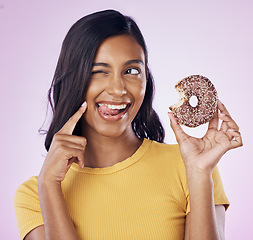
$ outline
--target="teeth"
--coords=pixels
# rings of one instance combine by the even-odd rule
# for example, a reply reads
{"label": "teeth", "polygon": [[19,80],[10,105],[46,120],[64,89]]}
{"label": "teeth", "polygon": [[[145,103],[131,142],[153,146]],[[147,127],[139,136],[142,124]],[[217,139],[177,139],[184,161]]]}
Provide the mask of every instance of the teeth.
{"label": "teeth", "polygon": [[125,104],[117,105],[103,104],[98,104],[100,108],[100,106],[106,106],[110,109],[118,109],[119,110],[124,109],[128,106]]}

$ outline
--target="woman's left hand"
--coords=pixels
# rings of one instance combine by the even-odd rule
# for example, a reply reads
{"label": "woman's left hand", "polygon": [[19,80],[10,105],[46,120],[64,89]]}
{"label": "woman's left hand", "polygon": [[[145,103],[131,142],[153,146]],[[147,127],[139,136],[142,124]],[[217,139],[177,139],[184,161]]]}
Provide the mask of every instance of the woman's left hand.
{"label": "woman's left hand", "polygon": [[[203,138],[198,138],[192,137],[186,134],[176,120],[171,112],[169,114],[171,121],[171,126],[175,134],[177,141],[179,145],[182,157],[186,167],[186,169],[195,169],[209,173],[211,173],[221,158],[228,150],[236,148],[242,146],[242,140],[238,125],[234,121],[225,107],[219,100],[218,102],[218,109],[213,118],[209,123],[208,130]],[[219,128],[219,119],[222,120],[221,126]]]}

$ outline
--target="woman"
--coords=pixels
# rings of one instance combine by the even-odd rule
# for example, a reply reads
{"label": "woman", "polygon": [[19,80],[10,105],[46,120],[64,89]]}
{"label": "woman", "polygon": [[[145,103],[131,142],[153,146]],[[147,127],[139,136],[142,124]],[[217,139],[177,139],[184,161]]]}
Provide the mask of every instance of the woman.
{"label": "woman", "polygon": [[[49,98],[53,111],[53,119],[46,138],[45,145],[48,153],[38,177],[33,177],[19,187],[15,197],[15,208],[20,231],[21,239],[178,239],[224,239],[224,224],[225,210],[228,204],[216,166],[223,154],[230,149],[242,146],[242,141],[238,127],[222,103],[218,103],[219,110],[210,122],[206,135],[201,140],[186,135],[171,113],[169,113],[172,127],[179,145],[163,145],[164,131],[157,115],[152,107],[153,89],[153,80],[148,65],[147,49],[140,30],[132,19],[112,10],[108,10],[89,15],[76,22],[69,31],[64,41],[52,85],[49,91]],[[220,128],[217,127],[220,118],[222,122]]]}

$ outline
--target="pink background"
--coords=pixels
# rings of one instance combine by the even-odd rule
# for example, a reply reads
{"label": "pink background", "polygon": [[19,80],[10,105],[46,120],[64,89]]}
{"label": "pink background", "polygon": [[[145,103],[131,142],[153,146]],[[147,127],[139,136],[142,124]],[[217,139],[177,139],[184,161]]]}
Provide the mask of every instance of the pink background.
{"label": "pink background", "polygon": [[[27,0],[0,0],[0,70],[1,82],[0,93],[1,115],[1,164],[0,185],[1,196],[0,200],[1,214],[0,235],[1,239],[19,239],[13,204],[14,194],[19,185],[33,175],[37,175],[41,167],[45,153],[43,145],[44,137],[39,135],[37,131],[43,123],[46,115],[46,95],[54,72],[62,41],[71,25],[82,16],[95,11],[111,8],[116,9],[127,15],[133,16],[142,30],[148,45],[151,69],[156,81],[156,91],[155,106],[164,124],[167,133],[166,142],[175,144],[175,139],[169,125],[167,114],[168,107],[178,101],[178,95],[174,88],[175,83],[182,78],[192,74],[201,74],[210,78],[216,86],[219,96],[239,124],[244,141],[244,147],[231,151],[225,155],[219,164],[220,171],[226,192],[231,204],[226,216],[226,239],[238,240],[247,239],[253,239],[252,224],[252,207],[253,198],[252,189],[253,145],[250,139],[252,132],[253,107],[251,98],[253,94],[253,2],[249,0],[203,1],[171,0],[139,1],[135,0],[121,1],[116,0],[94,1],[79,0],[74,1],[60,0],[49,1]],[[185,131],[195,136],[202,136],[206,129],[206,125],[195,129]]]}

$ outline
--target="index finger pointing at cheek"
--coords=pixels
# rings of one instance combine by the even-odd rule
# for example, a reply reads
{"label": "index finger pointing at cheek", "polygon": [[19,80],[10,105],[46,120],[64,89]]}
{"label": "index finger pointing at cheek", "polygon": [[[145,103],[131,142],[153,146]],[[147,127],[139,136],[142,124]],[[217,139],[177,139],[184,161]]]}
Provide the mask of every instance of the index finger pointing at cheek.
{"label": "index finger pointing at cheek", "polygon": [[87,104],[85,101],[82,105],[73,116],[69,118],[69,119],[59,131],[58,133],[63,134],[67,134],[72,135],[72,134],[77,123],[80,119],[86,110],[87,108]]}

